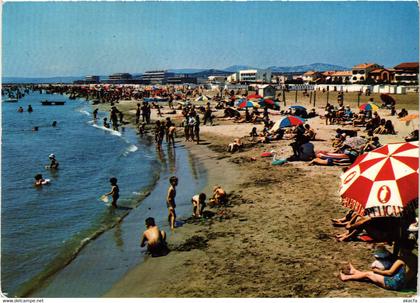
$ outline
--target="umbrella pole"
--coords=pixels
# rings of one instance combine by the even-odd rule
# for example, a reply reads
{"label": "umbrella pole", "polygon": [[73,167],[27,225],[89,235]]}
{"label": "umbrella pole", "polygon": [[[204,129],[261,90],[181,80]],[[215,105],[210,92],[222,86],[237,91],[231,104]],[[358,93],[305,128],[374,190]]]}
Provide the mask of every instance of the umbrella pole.
{"label": "umbrella pole", "polygon": [[295,103],[297,103],[297,100],[298,92],[296,88],[295,93]]}
{"label": "umbrella pole", "polygon": [[316,100],[316,90],[314,90],[313,101],[313,105],[315,108]]}
{"label": "umbrella pole", "polygon": [[286,106],[286,102],[285,89],[283,89],[282,95],[284,106],[285,108]]}
{"label": "umbrella pole", "polygon": [[311,90],[309,97],[309,104],[313,103],[312,102],[312,92]]}
{"label": "umbrella pole", "polygon": [[329,103],[329,90],[327,90],[327,103]]}
{"label": "umbrella pole", "polygon": [[360,104],[360,94],[358,94],[357,105],[358,108]]}

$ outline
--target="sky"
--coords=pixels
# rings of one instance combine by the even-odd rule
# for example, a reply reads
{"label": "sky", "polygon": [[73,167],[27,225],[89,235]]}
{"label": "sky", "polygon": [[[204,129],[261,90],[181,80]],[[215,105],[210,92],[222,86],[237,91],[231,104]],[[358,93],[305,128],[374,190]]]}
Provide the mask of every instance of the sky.
{"label": "sky", "polygon": [[5,2],[2,9],[2,76],[7,77],[44,77],[53,76],[106,75],[117,72],[141,73],[153,69],[198,68],[212,68],[221,69],[238,64],[264,68],[270,66],[290,66],[317,63],[327,63],[350,67],[363,62],[372,62],[391,67],[403,62],[419,61],[419,11],[416,2],[345,2]]}

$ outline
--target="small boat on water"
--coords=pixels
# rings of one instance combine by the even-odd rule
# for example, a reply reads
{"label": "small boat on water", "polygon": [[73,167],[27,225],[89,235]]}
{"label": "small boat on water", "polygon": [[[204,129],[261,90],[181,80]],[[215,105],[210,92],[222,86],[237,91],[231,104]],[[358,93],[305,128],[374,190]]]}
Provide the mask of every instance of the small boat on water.
{"label": "small boat on water", "polygon": [[11,99],[7,99],[3,100],[3,102],[14,103],[18,102],[18,98],[9,98]]}
{"label": "small boat on water", "polygon": [[52,101],[44,100],[46,101],[41,101],[41,104],[44,105],[64,105],[65,103],[65,101]]}

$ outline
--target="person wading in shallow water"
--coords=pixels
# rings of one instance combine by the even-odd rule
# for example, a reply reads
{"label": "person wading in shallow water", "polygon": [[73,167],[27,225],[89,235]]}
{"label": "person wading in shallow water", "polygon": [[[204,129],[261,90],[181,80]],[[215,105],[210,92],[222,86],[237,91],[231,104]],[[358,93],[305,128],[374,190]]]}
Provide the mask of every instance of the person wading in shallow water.
{"label": "person wading in shallow water", "polygon": [[112,206],[115,208],[117,208],[117,202],[119,198],[119,188],[117,184],[117,178],[113,177],[109,180],[112,187],[111,186],[111,191],[105,194],[105,196],[111,196],[112,198]]}
{"label": "person wading in shallow water", "polygon": [[178,184],[178,179],[176,176],[172,176],[169,180],[170,184],[170,186],[168,190],[166,202],[168,210],[168,219],[171,229],[175,229],[176,215],[175,209],[176,207],[175,201],[176,193],[176,187]]}

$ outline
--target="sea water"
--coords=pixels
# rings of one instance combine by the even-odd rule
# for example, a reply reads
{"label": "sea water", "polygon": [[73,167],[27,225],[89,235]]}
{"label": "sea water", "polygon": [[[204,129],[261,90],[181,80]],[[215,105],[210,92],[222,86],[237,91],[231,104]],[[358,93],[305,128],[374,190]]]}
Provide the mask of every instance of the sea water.
{"label": "sea water", "polygon": [[[42,276],[51,275],[61,269],[73,259],[86,244],[103,232],[113,226],[135,207],[157,182],[162,164],[150,139],[138,137],[132,129],[121,129],[117,132],[105,129],[99,124],[107,113],[100,113],[98,125],[93,121],[91,106],[84,100],[70,100],[66,97],[58,94],[48,95],[32,92],[17,103],[2,103],[2,155],[1,204],[1,282],[2,292],[12,296],[20,289],[36,277],[42,280]],[[99,200],[99,196],[111,190],[109,179],[113,176],[117,177],[120,188],[120,209],[114,210]],[[38,173],[51,180],[51,184],[38,188],[34,187],[34,176]],[[58,171],[50,171],[44,167],[49,164],[48,155],[54,153],[60,164]],[[40,100],[67,101],[64,106],[42,106]],[[26,112],[29,104],[34,108],[32,113]],[[25,109],[23,113],[16,112],[20,105]],[[50,126],[53,121],[57,121],[57,127]],[[31,130],[38,125],[39,131]]]}

